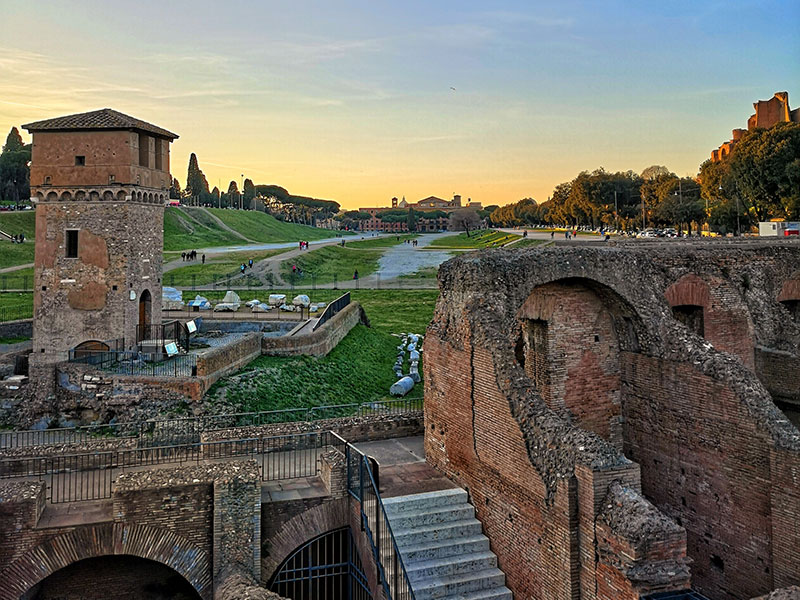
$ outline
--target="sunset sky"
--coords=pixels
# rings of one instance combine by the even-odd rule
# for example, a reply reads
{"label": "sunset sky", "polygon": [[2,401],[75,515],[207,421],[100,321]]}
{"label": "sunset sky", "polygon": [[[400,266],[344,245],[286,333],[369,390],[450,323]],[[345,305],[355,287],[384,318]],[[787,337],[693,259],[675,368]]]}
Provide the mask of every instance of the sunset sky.
{"label": "sunset sky", "polygon": [[800,106],[800,4],[797,0],[624,2],[620,1],[500,2],[473,1],[253,2],[92,1],[54,2],[0,0],[0,131],[4,137],[11,125],[108,106],[179,133],[172,150],[172,172],[184,186],[189,153],[195,152],[211,186],[224,188],[243,173],[257,183],[277,183],[297,194],[334,199],[346,207],[385,205],[393,195],[415,201],[430,194],[448,198],[455,192],[486,204],[504,204],[528,196],[544,202],[555,185],[586,169],[641,170],[651,164],[664,164],[680,175],[694,175],[700,163],[738,127],[745,127],[754,100],[770,98],[775,91],[789,91],[791,107]]}

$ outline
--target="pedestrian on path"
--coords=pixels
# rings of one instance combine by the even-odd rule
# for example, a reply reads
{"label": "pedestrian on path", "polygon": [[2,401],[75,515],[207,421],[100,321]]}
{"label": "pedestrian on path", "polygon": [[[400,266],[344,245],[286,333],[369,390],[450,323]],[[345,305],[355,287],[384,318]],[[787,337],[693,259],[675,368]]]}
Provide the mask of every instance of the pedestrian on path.
{"label": "pedestrian on path", "polygon": [[358,272],[356,268],[354,271],[353,278],[354,280],[358,280]]}
{"label": "pedestrian on path", "polygon": [[252,269],[253,267],[253,258],[249,259],[248,264],[249,268]]}
{"label": "pedestrian on path", "polygon": [[204,254],[203,253],[201,258],[202,264],[205,264],[206,255]]}

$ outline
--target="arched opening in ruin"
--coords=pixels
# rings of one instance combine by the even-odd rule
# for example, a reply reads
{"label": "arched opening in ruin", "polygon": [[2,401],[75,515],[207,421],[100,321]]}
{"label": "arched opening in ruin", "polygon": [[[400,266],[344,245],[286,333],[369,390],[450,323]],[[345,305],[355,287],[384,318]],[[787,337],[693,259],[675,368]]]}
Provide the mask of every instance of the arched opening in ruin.
{"label": "arched opening in ruin", "polygon": [[622,393],[621,352],[638,352],[640,320],[627,301],[610,288],[592,280],[574,278],[555,281],[536,287],[518,310],[519,334],[515,349],[516,358],[541,396],[550,408],[581,428],[595,433],[621,449],[623,444],[621,399]]}
{"label": "arched opening in ruin", "polygon": [[694,333],[701,337],[705,337],[704,307],[697,305],[676,305],[672,307],[672,313],[675,319],[682,323]]}
{"label": "arched opening in ruin", "polygon": [[75,358],[79,358],[94,355],[99,352],[107,352],[111,349],[108,344],[104,342],[96,340],[89,340],[81,343],[73,348],[72,353]]}
{"label": "arched opening in ruin", "polygon": [[349,527],[343,527],[329,532],[312,539],[299,547],[285,559],[270,580],[268,588],[283,597],[293,600],[312,598],[319,600],[371,600],[372,596],[369,589],[368,581],[363,571],[361,560]]}
{"label": "arched opening in ruin", "polygon": [[149,290],[145,289],[141,293],[139,301],[139,318],[138,322],[139,326],[143,328],[152,322],[151,308],[152,300],[151,294]]}
{"label": "arched opening in ruin", "polygon": [[186,579],[169,567],[159,562],[129,555],[110,555],[80,560],[56,571],[44,579],[22,596],[22,600],[104,600],[111,597],[117,600],[130,600],[142,598],[150,598],[164,600],[200,600],[201,596]]}

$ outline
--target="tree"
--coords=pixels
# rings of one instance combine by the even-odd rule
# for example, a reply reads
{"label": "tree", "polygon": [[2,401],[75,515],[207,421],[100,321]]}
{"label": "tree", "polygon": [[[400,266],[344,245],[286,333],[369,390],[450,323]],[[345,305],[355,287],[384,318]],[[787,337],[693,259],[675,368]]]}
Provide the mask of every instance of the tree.
{"label": "tree", "polygon": [[180,199],[182,196],[182,192],[180,184],[176,177],[172,179],[172,184],[169,191],[169,195],[170,199]]}
{"label": "tree", "polygon": [[747,132],[738,142],[729,158],[730,164],[730,178],[734,190],[725,190],[728,196],[739,196],[759,221],[765,221],[771,218],[784,218],[789,219],[800,218],[800,124],[787,122],[778,124],[768,129],[755,129]]}
{"label": "tree", "polygon": [[0,196],[17,202],[30,197],[30,188],[29,184],[30,174],[29,163],[31,159],[31,147],[24,144],[17,128],[13,126],[8,135],[0,157]]}
{"label": "tree", "polygon": [[228,206],[236,207],[240,207],[241,199],[237,184],[235,180],[231,180],[229,184],[227,192],[224,197],[226,198]]}
{"label": "tree", "polygon": [[256,189],[251,179],[248,178],[244,180],[243,189],[244,202],[245,208],[249,209],[252,208],[252,202],[256,195]]}
{"label": "tree", "polygon": [[215,185],[210,193],[212,206],[215,204],[218,207],[222,206],[220,204],[221,194],[219,188]]}
{"label": "tree", "polygon": [[209,195],[209,187],[205,176],[199,167],[197,158],[195,154],[191,153],[189,161],[187,177],[186,190],[188,196],[195,197],[202,201],[207,200]]}
{"label": "tree", "polygon": [[672,174],[666,166],[653,165],[644,169],[641,174],[641,178],[645,181],[649,181],[658,179],[661,177],[666,176]]}
{"label": "tree", "polygon": [[475,209],[467,208],[462,208],[451,213],[449,221],[449,229],[453,231],[465,231],[468,237],[470,237],[470,231],[480,227],[481,221]]}
{"label": "tree", "polygon": [[409,232],[416,231],[416,220],[412,206],[408,208],[407,222],[407,227]]}

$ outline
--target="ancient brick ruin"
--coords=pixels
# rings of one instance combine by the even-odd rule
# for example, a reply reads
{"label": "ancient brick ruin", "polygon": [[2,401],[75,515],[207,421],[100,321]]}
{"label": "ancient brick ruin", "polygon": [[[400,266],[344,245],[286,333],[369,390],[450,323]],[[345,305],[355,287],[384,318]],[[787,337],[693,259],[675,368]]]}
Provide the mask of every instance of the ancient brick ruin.
{"label": "ancient brick ruin", "polygon": [[428,462],[466,488],[516,598],[589,599],[631,599],[658,592],[693,588],[713,599],[750,599],[800,582],[800,434],[787,417],[800,406],[800,245],[791,243],[721,242],[556,247],[518,251],[496,250],[466,255],[445,263],[439,272],[441,295],[425,343],[425,443]]}

